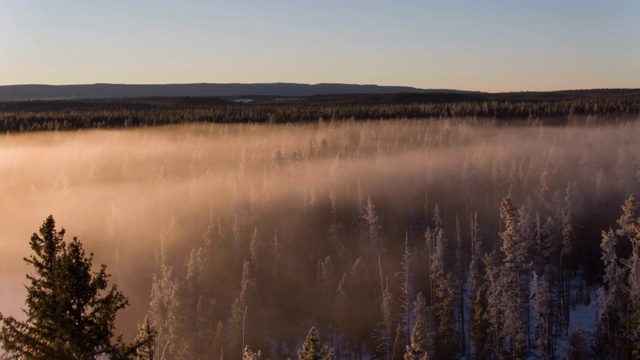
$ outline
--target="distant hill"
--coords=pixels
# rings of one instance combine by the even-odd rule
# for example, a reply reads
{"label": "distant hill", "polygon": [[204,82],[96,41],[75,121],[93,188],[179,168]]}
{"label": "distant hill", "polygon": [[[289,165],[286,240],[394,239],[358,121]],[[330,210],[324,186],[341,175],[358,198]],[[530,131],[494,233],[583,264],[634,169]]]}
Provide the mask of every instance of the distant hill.
{"label": "distant hill", "polygon": [[0,101],[11,100],[36,100],[103,99],[147,97],[214,97],[237,96],[285,96],[289,97],[321,95],[366,94],[426,93],[468,93],[464,91],[443,89],[421,89],[412,87],[344,84],[333,84],[329,83],[315,84],[279,83],[245,84],[229,84],[199,83],[197,84],[169,84],[147,85],[107,84],[68,85],[16,85],[0,86]]}

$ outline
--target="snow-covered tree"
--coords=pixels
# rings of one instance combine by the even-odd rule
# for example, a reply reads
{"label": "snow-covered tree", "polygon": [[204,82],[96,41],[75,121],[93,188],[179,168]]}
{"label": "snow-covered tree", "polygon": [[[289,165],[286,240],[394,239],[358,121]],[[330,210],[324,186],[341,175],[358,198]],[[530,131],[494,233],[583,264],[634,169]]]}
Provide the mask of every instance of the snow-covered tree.
{"label": "snow-covered tree", "polygon": [[572,261],[572,257],[574,249],[574,243],[572,197],[573,188],[575,187],[575,183],[570,183],[567,187],[562,207],[560,211],[561,229],[561,246],[559,266],[560,277],[558,294],[560,309],[562,312],[562,317],[565,334],[568,334],[570,319],[571,285]]}
{"label": "snow-covered tree", "polygon": [[223,325],[221,321],[219,321],[216,327],[213,339],[212,348],[212,359],[223,359],[227,348],[227,339],[226,330]]}
{"label": "snow-covered tree", "polygon": [[623,213],[618,222],[620,227],[619,234],[627,236],[631,243],[632,250],[629,258],[624,260],[623,264],[626,269],[628,278],[628,288],[630,304],[630,315],[627,319],[626,332],[631,349],[630,349],[632,357],[640,357],[640,205],[635,199],[634,195],[630,195],[626,201],[622,209]]}
{"label": "snow-covered tree", "polygon": [[502,297],[501,306],[503,320],[502,333],[509,347],[510,356],[518,358],[524,355],[527,345],[526,325],[528,321],[526,317],[528,305],[528,287],[526,257],[526,244],[522,239],[519,227],[519,218],[517,210],[512,204],[510,197],[505,197],[502,202],[500,210],[500,216],[503,229],[500,233],[501,243],[501,251],[504,257],[502,265],[500,269],[499,288]]}
{"label": "snow-covered tree", "polygon": [[156,348],[156,354],[159,359],[164,359],[175,356],[173,354],[177,353],[179,345],[179,339],[183,317],[181,313],[182,306],[180,299],[181,284],[172,267],[165,264],[160,264],[160,273],[155,275],[153,279],[148,314],[149,320],[153,327],[157,329]]}
{"label": "snow-covered tree", "polygon": [[[393,295],[389,289],[388,284],[383,275],[380,257],[378,257],[378,263],[380,275],[380,295],[381,293],[380,310],[382,320],[378,325],[378,342],[377,351],[381,353],[387,359],[391,358],[392,348],[396,346],[392,344],[392,329],[394,322],[394,317],[395,311],[394,306]],[[400,329],[403,329],[399,323]],[[404,349],[404,343],[402,348]]]}
{"label": "snow-covered tree", "polygon": [[400,318],[400,324],[403,326],[405,338],[406,340],[411,330],[410,315],[411,308],[410,305],[411,293],[410,295],[411,287],[410,281],[411,261],[411,252],[408,245],[408,234],[405,235],[405,244],[401,262],[400,282],[400,296],[399,300]]}
{"label": "snow-covered tree", "polygon": [[393,349],[391,355],[391,360],[404,360],[405,356],[406,346],[407,348],[406,341],[405,332],[401,324],[398,324],[396,328],[395,335],[393,343]]}
{"label": "snow-covered tree", "polygon": [[244,348],[242,360],[262,360],[262,355],[260,350],[256,353],[253,352],[248,345]]}
{"label": "snow-covered tree", "polygon": [[333,348],[330,349],[320,343],[317,334],[316,329],[312,327],[306,337],[304,342],[301,347],[298,351],[298,360],[333,360],[335,356]]}
{"label": "snow-covered tree", "polygon": [[589,348],[588,343],[579,326],[578,326],[572,334],[571,334],[569,342],[569,347],[567,351],[566,358],[568,360],[585,360],[591,358],[589,352]]}
{"label": "snow-covered tree", "polygon": [[531,281],[531,295],[533,299],[533,306],[535,313],[536,323],[535,327],[536,345],[541,359],[555,359],[555,350],[551,336],[552,329],[551,316],[551,306],[552,306],[550,289],[545,277],[543,276],[539,278],[535,272]]}
{"label": "snow-covered tree", "polygon": [[617,354],[619,350],[620,335],[619,331],[625,315],[626,301],[624,291],[624,269],[619,265],[616,250],[618,239],[613,230],[603,231],[601,244],[602,252],[602,259],[604,263],[605,269],[603,280],[603,286],[598,291],[598,302],[601,308],[599,314],[599,321],[598,328],[596,332],[597,341],[606,348],[595,350],[603,354]]}
{"label": "snow-covered tree", "polygon": [[469,281],[470,296],[468,299],[469,310],[471,321],[470,330],[470,339],[476,352],[476,358],[479,358],[487,342],[488,324],[485,318],[485,314],[487,310],[487,285],[484,278],[485,270],[483,259],[484,252],[481,237],[481,232],[477,220],[477,212],[470,219],[471,251],[471,261],[469,267]]}
{"label": "snow-covered tree", "polygon": [[483,261],[485,269],[485,276],[487,299],[487,310],[484,315],[488,330],[487,343],[482,346],[482,348],[476,349],[476,356],[482,358],[490,357],[483,354],[492,353],[494,358],[499,358],[504,356],[503,317],[503,305],[504,297],[502,292],[503,288],[501,283],[500,270],[501,265],[498,253],[494,252],[485,254]]}
{"label": "snow-covered tree", "polygon": [[250,242],[250,247],[251,263],[253,267],[254,275],[258,277],[263,277],[264,273],[264,269],[266,265],[265,247],[261,237],[260,237],[257,227],[253,231]]}
{"label": "snow-covered tree", "polygon": [[139,326],[139,332],[134,341],[134,343],[139,344],[133,352],[136,360],[153,360],[155,352],[155,341],[156,331],[151,325],[149,321],[148,316],[145,316],[144,322]]}
{"label": "snow-covered tree", "polygon": [[433,353],[434,349],[434,337],[435,333],[431,327],[432,321],[430,318],[430,309],[427,307],[426,300],[422,293],[418,293],[415,303],[414,312],[415,324],[411,336],[410,344],[406,349],[405,360],[420,360],[425,358],[429,358],[429,354]]}
{"label": "snow-covered tree", "polygon": [[240,292],[233,305],[232,310],[229,327],[229,354],[243,354],[243,345],[249,345],[254,348],[270,352],[270,347],[266,330],[264,316],[256,283],[249,262],[245,261],[243,268],[243,273]]}
{"label": "snow-covered tree", "polygon": [[453,357],[455,350],[454,338],[455,334],[455,318],[454,311],[455,307],[454,290],[454,284],[451,273],[445,269],[445,249],[447,241],[441,228],[436,234],[434,249],[431,260],[431,270],[434,287],[434,299],[433,306],[438,325],[438,329],[436,339],[436,357],[441,358],[446,358]]}

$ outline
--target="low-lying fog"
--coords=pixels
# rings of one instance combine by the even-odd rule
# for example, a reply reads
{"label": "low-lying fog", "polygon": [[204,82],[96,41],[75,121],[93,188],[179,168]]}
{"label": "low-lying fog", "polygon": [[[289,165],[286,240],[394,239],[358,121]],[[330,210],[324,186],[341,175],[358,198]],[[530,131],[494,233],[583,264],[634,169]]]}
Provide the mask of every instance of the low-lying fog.
{"label": "low-lying fog", "polygon": [[[411,217],[438,203],[450,225],[457,214],[464,223],[472,211],[479,210],[488,239],[497,227],[499,201],[510,192],[517,206],[530,197],[552,201],[557,191],[563,195],[568,184],[575,181],[576,217],[598,206],[616,211],[626,195],[637,190],[640,167],[640,127],[634,123],[600,126],[550,127],[538,126],[506,127],[452,120],[404,120],[381,122],[318,123],[302,125],[230,125],[214,124],[123,130],[6,134],[0,141],[0,313],[22,317],[18,307],[22,305],[25,267],[22,258],[29,255],[28,239],[51,213],[59,226],[67,229],[67,239],[77,235],[88,250],[95,252],[95,264],[106,263],[114,281],[131,301],[130,314],[135,323],[142,321],[148,304],[152,278],[157,273],[160,249],[165,248],[168,262],[180,269],[189,250],[202,244],[202,237],[209,224],[221,223],[229,237],[247,244],[255,228],[269,242],[277,231],[285,247],[287,236],[291,242],[302,241],[301,231],[311,231],[300,218],[315,206],[321,217],[331,218],[332,197],[338,209],[333,212],[348,229],[360,194],[375,203],[387,244],[403,244],[405,231],[413,232]],[[324,240],[328,228],[318,228],[318,237]],[[240,267],[224,270],[240,277]],[[315,262],[325,254],[309,259],[315,270]],[[122,331],[132,334],[129,324]]]}

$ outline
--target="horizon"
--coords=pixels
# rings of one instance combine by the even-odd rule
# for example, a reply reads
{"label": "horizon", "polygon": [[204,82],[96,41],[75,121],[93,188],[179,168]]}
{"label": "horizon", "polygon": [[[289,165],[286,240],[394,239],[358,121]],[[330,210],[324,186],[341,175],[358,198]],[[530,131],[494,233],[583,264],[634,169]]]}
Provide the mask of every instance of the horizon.
{"label": "horizon", "polygon": [[0,4],[0,85],[76,85],[99,84],[147,85],[214,83],[219,84],[253,84],[276,83],[314,84],[358,84],[488,92],[557,91],[575,89],[627,89],[640,87],[640,26],[634,17],[640,12],[640,3],[564,2],[541,1],[536,3],[496,1],[486,3],[429,1],[425,2],[409,1],[399,5],[389,1],[311,2],[302,4],[283,0],[266,3],[254,1],[230,2],[117,1],[87,4],[78,0],[48,1],[27,2],[7,1]]}
{"label": "horizon", "polygon": [[[310,86],[325,85],[367,86],[382,87],[389,87],[412,88],[417,90],[448,91],[457,91],[473,93],[485,93],[489,94],[508,93],[534,93],[538,92],[543,93],[549,92],[582,91],[617,90],[640,90],[640,85],[636,87],[604,87],[582,88],[561,88],[545,90],[528,90],[528,89],[504,91],[486,91],[470,89],[446,88],[424,88],[405,85],[384,85],[369,83],[337,83],[339,82],[310,83],[290,82],[277,81],[273,82],[254,83],[236,82],[219,83],[211,82],[166,83],[103,83],[105,82],[91,83],[51,84],[39,83],[7,84],[0,84],[0,87],[39,86],[64,87],[67,86],[89,86],[102,85],[125,86],[172,86],[195,85],[290,85],[306,85]],[[248,96],[254,94],[244,94]]]}

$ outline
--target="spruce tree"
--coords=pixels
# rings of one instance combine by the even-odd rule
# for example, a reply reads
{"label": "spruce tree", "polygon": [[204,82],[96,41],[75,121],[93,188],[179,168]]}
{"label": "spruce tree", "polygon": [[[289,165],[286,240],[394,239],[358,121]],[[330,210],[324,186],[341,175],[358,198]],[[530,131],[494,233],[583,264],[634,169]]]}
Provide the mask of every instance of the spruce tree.
{"label": "spruce tree", "polygon": [[468,302],[471,321],[470,330],[470,339],[476,353],[476,358],[480,358],[480,355],[487,342],[488,326],[485,316],[487,309],[487,285],[484,278],[485,270],[484,264],[482,260],[483,256],[483,247],[481,239],[481,232],[477,220],[477,212],[470,218],[471,252],[471,261],[469,267],[469,283],[470,295]]}
{"label": "spruce tree", "polygon": [[406,340],[403,329],[401,324],[398,324],[395,334],[395,338],[393,344],[393,349],[391,355],[391,360],[403,360],[405,357],[406,344]]}
{"label": "spruce tree", "polygon": [[411,331],[410,302],[411,297],[410,292],[412,287],[410,283],[411,253],[408,244],[408,235],[406,233],[404,250],[401,262],[402,271],[399,273],[401,282],[399,291],[400,289],[399,307],[401,311],[400,316],[400,323],[403,327],[405,333],[404,338],[407,339]]}
{"label": "spruce tree", "polygon": [[[617,221],[619,227],[617,231],[610,230],[604,233],[601,245],[605,271],[603,279],[604,286],[598,290],[598,300],[602,309],[599,315],[599,323],[595,335],[596,342],[595,350],[598,355],[612,353],[621,358],[636,358],[640,353],[640,346],[638,342],[640,338],[640,288],[640,228],[640,205],[636,202],[635,197],[631,194],[622,207],[623,213]],[[629,257],[620,259],[617,254],[618,242],[630,242],[631,250]]]}
{"label": "spruce tree", "polygon": [[257,227],[256,227],[251,237],[250,244],[250,257],[254,275],[261,278],[263,277],[263,269],[265,266],[265,253],[264,245],[260,236],[259,236]]}
{"label": "spruce tree", "polygon": [[240,292],[233,304],[232,309],[229,327],[229,344],[228,349],[231,356],[235,356],[235,354],[243,354],[244,350],[244,345],[249,345],[254,348],[263,350],[270,353],[270,346],[266,329],[264,316],[256,282],[251,270],[249,261],[245,261],[243,268],[243,273]]}
{"label": "spruce tree", "polygon": [[262,358],[261,351],[259,351],[256,353],[255,353],[251,350],[249,346],[245,346],[244,350],[243,351],[243,360],[261,360]]}
{"label": "spruce tree", "polygon": [[154,329],[151,325],[149,321],[146,315],[144,321],[139,327],[139,332],[134,341],[134,344],[140,344],[139,346],[135,346],[135,360],[151,360],[154,358],[155,350],[155,346],[154,341],[150,340],[155,338],[156,333]]}
{"label": "spruce tree", "polygon": [[555,358],[555,352],[551,338],[551,330],[552,330],[550,317],[551,313],[551,295],[548,283],[544,277],[538,278],[537,274],[534,272],[531,282],[531,295],[533,299],[533,306],[535,311],[536,321],[535,329],[536,345],[542,359],[551,359]]}
{"label": "spruce tree", "polygon": [[588,349],[588,345],[587,341],[582,333],[579,326],[575,330],[570,337],[569,343],[569,347],[567,351],[566,358],[568,360],[585,360],[591,358]]}
{"label": "spruce tree", "polygon": [[629,305],[628,314],[625,318],[624,329],[624,337],[628,348],[626,351],[631,353],[632,358],[640,358],[640,206],[633,195],[630,195],[622,207],[623,213],[617,221],[620,227],[617,233],[620,236],[626,236],[631,244],[631,253],[628,259],[622,259],[622,264],[627,277],[627,285],[625,289],[628,293]]}
{"label": "spruce tree", "polygon": [[524,263],[526,259],[526,245],[522,238],[519,225],[520,221],[517,209],[513,207],[510,198],[506,196],[501,203],[500,214],[503,230],[499,234],[502,241],[501,250],[503,257],[503,263],[499,271],[498,291],[502,301],[500,302],[503,322],[502,326],[503,336],[508,341],[510,356],[517,358],[523,357],[527,346],[526,331],[526,310],[528,306],[528,296],[527,265]]}
{"label": "spruce tree", "polygon": [[570,323],[571,281],[572,263],[572,259],[574,244],[574,235],[572,221],[572,207],[571,196],[573,188],[576,184],[570,183],[567,187],[563,205],[560,211],[561,225],[561,234],[562,240],[561,245],[559,271],[560,271],[559,294],[560,305],[562,313],[562,317],[565,334],[567,336]]}
{"label": "spruce tree", "polygon": [[56,231],[54,218],[50,215],[39,228],[39,234],[33,234],[29,244],[35,254],[25,258],[25,262],[33,267],[35,272],[26,276],[29,281],[25,310],[26,321],[22,322],[10,317],[0,316],[2,323],[0,338],[6,358],[49,359],[87,359],[103,356],[114,358],[143,358],[150,354],[148,350],[154,342],[155,332],[147,324],[139,338],[131,344],[125,344],[120,336],[114,337],[116,312],[128,306],[128,299],[113,285],[109,287],[106,266],[102,265],[96,273],[93,268],[93,254],[86,256],[82,245],[76,237],[69,243],[64,241],[65,230]]}
{"label": "spruce tree", "polygon": [[598,302],[601,308],[599,314],[599,322],[596,331],[596,352],[602,354],[616,354],[618,351],[620,323],[624,317],[625,300],[624,297],[624,274],[623,270],[618,263],[618,258],[616,252],[616,247],[618,239],[613,230],[602,233],[602,240],[601,244],[602,252],[602,258],[605,268],[603,279],[603,285],[598,291]]}
{"label": "spruce tree", "polygon": [[213,342],[212,348],[213,347],[212,359],[216,359],[215,360],[224,358],[225,350],[227,346],[227,340],[226,331],[221,321],[220,320],[217,324],[214,337]]}
{"label": "spruce tree", "polygon": [[335,356],[333,348],[329,349],[325,346],[321,345],[320,341],[318,338],[317,333],[315,327],[312,327],[309,332],[302,346],[298,351],[298,360],[333,360]]}
{"label": "spruce tree", "polygon": [[445,264],[445,249],[447,241],[444,237],[442,228],[437,231],[434,249],[431,260],[431,270],[434,287],[434,299],[433,306],[437,321],[436,352],[435,356],[439,358],[453,358],[456,350],[454,346],[455,326],[455,321],[454,310],[455,306],[454,291],[454,283],[450,271],[446,271]]}
{"label": "spruce tree", "polygon": [[[378,325],[379,328],[377,336],[378,345],[377,349],[386,359],[390,359],[392,354],[392,349],[396,346],[392,344],[392,330],[394,314],[393,295],[389,289],[383,275],[380,257],[378,257],[378,261],[380,276],[381,299],[380,304],[380,308],[382,320]],[[403,326],[399,325],[401,331]],[[401,347],[404,348],[404,343]]]}
{"label": "spruce tree", "polygon": [[406,360],[414,360],[424,359],[433,349],[433,336],[435,332],[430,330],[430,324],[429,309],[426,304],[426,300],[422,293],[419,293],[415,302],[414,311],[415,324],[412,332],[410,345],[406,347],[406,354],[404,358]]}
{"label": "spruce tree", "polygon": [[180,342],[179,340],[180,324],[183,318],[181,312],[181,308],[183,308],[179,294],[180,282],[176,277],[172,267],[165,264],[160,264],[160,276],[154,275],[151,292],[148,314],[150,322],[157,330],[157,344],[156,353],[161,358],[165,358],[166,355],[174,357]]}

